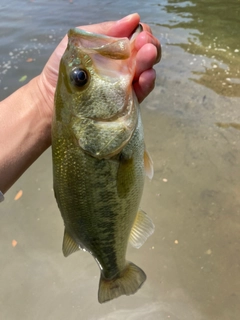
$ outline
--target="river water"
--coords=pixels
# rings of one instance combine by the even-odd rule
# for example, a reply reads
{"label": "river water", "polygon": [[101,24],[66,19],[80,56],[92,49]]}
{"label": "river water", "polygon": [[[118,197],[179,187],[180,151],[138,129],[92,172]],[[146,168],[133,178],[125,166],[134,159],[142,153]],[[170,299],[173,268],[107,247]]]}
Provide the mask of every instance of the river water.
{"label": "river water", "polygon": [[[99,270],[91,255],[81,252],[65,259],[61,252],[63,225],[52,191],[51,154],[49,150],[31,167],[7,193],[5,202],[1,204],[0,229],[0,310],[2,319],[119,319],[224,320],[238,320],[240,312],[240,84],[240,1],[236,0],[146,1],[69,1],[51,0],[36,1],[2,0],[0,6],[0,38],[1,44],[0,67],[0,99],[4,98],[39,73],[59,41],[71,27],[108,20],[114,20],[133,12],[139,12],[143,22],[147,22],[161,42],[163,54],[161,63],[156,66],[157,76],[155,91],[141,104],[147,147],[154,161],[155,173],[152,181],[146,181],[141,207],[152,217],[156,226],[155,233],[140,250],[128,249],[128,259],[141,266],[148,276],[147,283],[132,297],[122,297],[103,305],[98,304],[97,297]],[[19,190],[23,191],[22,197],[14,202],[15,196]]]}

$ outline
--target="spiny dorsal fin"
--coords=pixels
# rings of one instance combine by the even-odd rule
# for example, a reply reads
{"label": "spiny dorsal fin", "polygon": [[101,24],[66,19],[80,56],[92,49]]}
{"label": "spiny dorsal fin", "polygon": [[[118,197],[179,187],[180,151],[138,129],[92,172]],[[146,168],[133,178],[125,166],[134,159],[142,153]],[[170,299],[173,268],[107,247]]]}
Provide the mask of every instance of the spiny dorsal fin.
{"label": "spiny dorsal fin", "polygon": [[136,248],[140,248],[145,242],[150,235],[153,234],[154,230],[154,225],[152,221],[143,210],[139,210],[135,219],[134,224],[132,228],[130,236],[129,241],[132,246]]}
{"label": "spiny dorsal fin", "polygon": [[79,247],[78,245],[65,229],[64,232],[63,245],[62,247],[63,255],[66,257],[75,252],[81,249]]}
{"label": "spiny dorsal fin", "polygon": [[144,153],[144,164],[145,172],[149,179],[152,179],[154,174],[153,162],[151,157],[147,150],[145,148]]}

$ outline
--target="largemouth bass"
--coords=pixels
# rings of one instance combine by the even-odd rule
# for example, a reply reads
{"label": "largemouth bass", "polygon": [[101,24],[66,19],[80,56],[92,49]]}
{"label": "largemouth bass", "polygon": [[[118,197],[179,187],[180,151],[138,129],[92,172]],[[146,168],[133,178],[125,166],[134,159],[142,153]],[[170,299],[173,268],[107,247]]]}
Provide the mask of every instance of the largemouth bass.
{"label": "largemouth bass", "polygon": [[144,142],[143,129],[138,102],[132,87],[132,83],[135,70],[135,63],[136,52],[134,45],[136,34],[141,30],[141,25],[131,38],[115,38],[87,32],[79,29],[71,29],[68,34],[68,45],[60,63],[59,75],[55,98],[55,108],[52,126],[52,148],[54,187],[55,195],[65,226],[62,252],[66,257],[72,253],[81,249],[89,252],[94,257],[101,271],[99,286],[98,299],[100,303],[107,301],[120,296],[134,294],[141,286],[146,279],[146,275],[139,267],[125,259],[128,241],[138,249],[154,231],[154,226],[150,218],[142,211],[138,209],[143,190],[145,171],[151,177],[153,173],[151,158],[145,149]]}

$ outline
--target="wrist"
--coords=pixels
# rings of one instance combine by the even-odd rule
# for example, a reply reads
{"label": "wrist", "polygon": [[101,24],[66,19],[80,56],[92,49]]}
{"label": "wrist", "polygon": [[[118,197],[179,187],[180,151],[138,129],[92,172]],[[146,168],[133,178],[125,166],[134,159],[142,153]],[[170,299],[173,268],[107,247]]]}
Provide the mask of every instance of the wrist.
{"label": "wrist", "polygon": [[39,144],[39,148],[43,148],[43,151],[48,148],[51,144],[51,129],[53,106],[53,98],[46,93],[41,87],[41,75],[32,79],[24,88],[26,97],[30,100],[28,101],[29,111],[29,122],[30,128],[29,126],[30,131],[34,131],[36,135],[35,139],[37,139]]}

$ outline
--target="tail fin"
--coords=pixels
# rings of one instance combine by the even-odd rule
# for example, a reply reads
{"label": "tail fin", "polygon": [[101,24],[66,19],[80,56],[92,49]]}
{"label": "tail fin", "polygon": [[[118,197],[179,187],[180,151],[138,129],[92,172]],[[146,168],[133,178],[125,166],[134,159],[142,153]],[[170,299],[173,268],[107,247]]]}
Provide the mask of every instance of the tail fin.
{"label": "tail fin", "polygon": [[135,293],[142,285],[146,279],[146,275],[143,270],[134,264],[130,262],[128,262],[127,266],[121,274],[110,280],[106,279],[101,275],[99,286],[98,297],[98,301],[101,303],[109,301],[122,295],[130,295]]}

